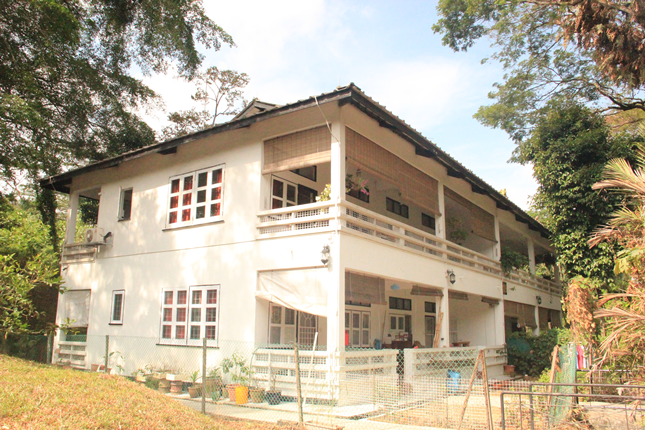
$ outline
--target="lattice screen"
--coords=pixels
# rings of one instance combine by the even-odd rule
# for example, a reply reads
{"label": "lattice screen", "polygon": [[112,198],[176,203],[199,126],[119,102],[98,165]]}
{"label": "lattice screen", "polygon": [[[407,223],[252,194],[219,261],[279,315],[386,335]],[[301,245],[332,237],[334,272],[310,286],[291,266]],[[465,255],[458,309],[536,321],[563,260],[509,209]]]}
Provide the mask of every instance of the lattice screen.
{"label": "lattice screen", "polygon": [[376,277],[367,276],[346,272],[345,277],[345,299],[354,303],[371,304],[379,304],[383,305],[387,304],[385,297],[385,286],[384,279]]}
{"label": "lattice screen", "polygon": [[505,316],[518,318],[518,322],[523,325],[534,328],[537,327],[537,323],[535,315],[535,306],[519,303],[507,300],[504,300],[504,310]]}
{"label": "lattice screen", "polygon": [[311,166],[331,161],[331,134],[326,126],[319,127],[290,134],[267,140],[264,144],[264,163],[263,174],[273,173],[288,170]]}
{"label": "lattice screen", "polygon": [[439,213],[438,196],[438,182],[434,179],[409,164],[370,140],[346,127],[346,153],[347,159],[361,169],[389,182],[397,186],[401,192],[402,198],[434,213]]}
{"label": "lattice screen", "polygon": [[445,196],[466,209],[470,214],[470,223],[473,234],[494,242],[496,242],[494,226],[494,215],[493,215],[476,205],[466,199],[450,189],[444,186],[444,192]]}

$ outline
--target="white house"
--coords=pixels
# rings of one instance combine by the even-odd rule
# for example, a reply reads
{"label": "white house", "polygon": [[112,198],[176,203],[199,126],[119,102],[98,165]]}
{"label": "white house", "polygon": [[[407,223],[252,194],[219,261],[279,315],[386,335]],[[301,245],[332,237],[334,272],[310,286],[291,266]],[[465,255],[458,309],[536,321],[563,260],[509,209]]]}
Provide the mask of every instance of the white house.
{"label": "white house", "polygon": [[[233,120],[196,133],[133,151],[43,180],[41,186],[70,194],[70,207],[61,269],[68,292],[59,296],[57,324],[69,319],[86,335],[135,336],[155,339],[156,349],[201,345],[203,337],[214,348],[224,341],[245,341],[261,347],[298,341],[302,346],[316,343],[325,354],[370,351],[378,344],[385,348],[410,348],[415,341],[426,347],[496,346],[505,344],[505,331],[524,326],[536,329],[560,322],[560,287],[556,282],[535,276],[536,265],[552,265],[552,250],[543,226],[400,119],[350,84],[325,94],[281,106],[256,101]],[[75,240],[78,206],[81,198],[99,200],[98,224],[79,241]],[[499,263],[503,247],[528,257],[530,271],[504,274]],[[93,351],[88,344],[87,357],[104,355],[101,344]],[[315,201],[329,183],[329,200]],[[89,368],[89,360],[78,359],[76,365]]]}

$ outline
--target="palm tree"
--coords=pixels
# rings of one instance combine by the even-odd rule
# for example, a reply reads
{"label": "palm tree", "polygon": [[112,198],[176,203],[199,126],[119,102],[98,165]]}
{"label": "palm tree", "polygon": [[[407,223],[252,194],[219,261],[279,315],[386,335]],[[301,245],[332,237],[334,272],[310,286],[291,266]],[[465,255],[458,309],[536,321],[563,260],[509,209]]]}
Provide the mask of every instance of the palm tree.
{"label": "palm tree", "polygon": [[597,229],[588,242],[590,246],[595,246],[603,242],[617,242],[622,248],[617,254],[615,264],[615,273],[627,276],[629,280],[625,293],[607,294],[596,304],[598,310],[594,313],[595,317],[604,320],[604,329],[606,336],[600,346],[602,354],[600,365],[611,364],[633,368],[641,368],[639,377],[645,376],[643,369],[645,362],[645,293],[644,288],[645,275],[645,142],[637,143],[636,162],[633,167],[626,159],[614,159],[607,164],[603,173],[603,179],[592,187],[597,190],[606,189],[625,195],[622,207],[613,213],[608,224]]}

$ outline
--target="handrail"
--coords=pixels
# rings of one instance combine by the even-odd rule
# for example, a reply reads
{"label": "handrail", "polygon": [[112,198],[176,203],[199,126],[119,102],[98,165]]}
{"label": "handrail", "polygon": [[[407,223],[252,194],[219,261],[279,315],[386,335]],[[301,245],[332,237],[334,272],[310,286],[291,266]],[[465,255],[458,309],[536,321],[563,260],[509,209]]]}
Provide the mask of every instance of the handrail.
{"label": "handrail", "polygon": [[509,274],[502,273],[500,262],[480,253],[450,241],[342,199],[338,201],[327,201],[263,211],[259,212],[257,228],[261,238],[298,234],[305,234],[310,231],[333,230],[348,229],[345,231],[364,233],[380,239],[394,246],[422,252],[429,257],[464,265],[520,285],[526,286],[552,294],[561,294],[561,285],[555,282],[537,277],[524,271],[514,271]]}

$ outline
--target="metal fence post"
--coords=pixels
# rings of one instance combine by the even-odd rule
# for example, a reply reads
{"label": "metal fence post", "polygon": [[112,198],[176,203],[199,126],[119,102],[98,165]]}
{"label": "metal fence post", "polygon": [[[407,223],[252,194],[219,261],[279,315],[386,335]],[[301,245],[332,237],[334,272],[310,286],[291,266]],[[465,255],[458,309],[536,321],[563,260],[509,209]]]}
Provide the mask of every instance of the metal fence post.
{"label": "metal fence post", "polygon": [[206,379],[207,357],[207,340],[204,336],[203,341],[202,367],[202,394],[201,405],[202,413],[206,415]]}
{"label": "metal fence post", "polygon": [[51,333],[47,335],[47,347],[45,361],[46,364],[52,364],[53,359],[52,355],[53,347],[53,337]]}
{"label": "metal fence post", "polygon": [[105,373],[109,373],[108,369],[109,361],[109,335],[106,335],[105,342],[105,356],[104,371]]}

